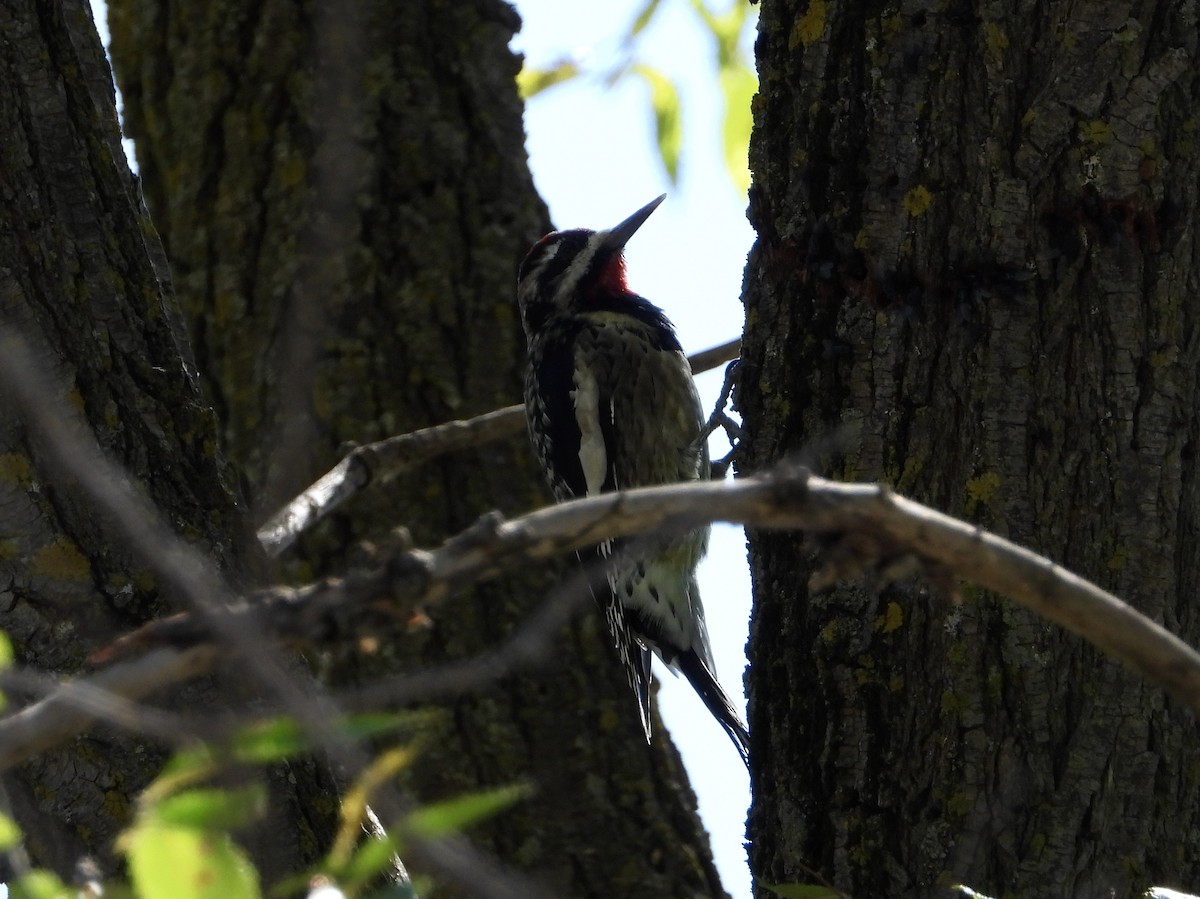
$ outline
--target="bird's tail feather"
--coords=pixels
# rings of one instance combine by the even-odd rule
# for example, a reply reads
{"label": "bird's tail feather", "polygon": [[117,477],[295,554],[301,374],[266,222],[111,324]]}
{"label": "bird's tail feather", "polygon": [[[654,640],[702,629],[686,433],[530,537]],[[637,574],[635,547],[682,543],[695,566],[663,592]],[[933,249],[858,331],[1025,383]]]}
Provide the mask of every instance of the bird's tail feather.
{"label": "bird's tail feather", "polygon": [[749,737],[748,730],[735,709],[730,699],[718,682],[714,674],[705,662],[694,649],[679,655],[676,661],[677,666],[703,701],[707,708],[729,735],[742,759],[748,765],[748,751]]}

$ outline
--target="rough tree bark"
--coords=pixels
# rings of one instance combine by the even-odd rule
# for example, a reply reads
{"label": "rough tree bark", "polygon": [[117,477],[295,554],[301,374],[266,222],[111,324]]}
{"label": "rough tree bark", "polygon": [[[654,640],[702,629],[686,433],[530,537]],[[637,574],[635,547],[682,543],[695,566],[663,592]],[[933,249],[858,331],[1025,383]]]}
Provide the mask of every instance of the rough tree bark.
{"label": "rough tree bark", "polygon": [[[222,421],[225,439],[260,518],[336,461],[340,447],[507,405],[519,397],[524,350],[513,295],[514,271],[527,246],[550,226],[529,178],[514,78],[519,65],[506,46],[519,20],[504,2],[480,2],[206,3],[117,0],[111,4],[112,53],[148,204],[160,228],[203,372]],[[534,781],[535,797],[473,833],[506,861],[546,878],[565,895],[723,895],[679,760],[661,728],[651,750],[640,736],[628,688],[593,620],[564,633],[559,654],[538,671],[508,680],[486,696],[456,703],[413,785],[423,800],[519,779]],[[439,540],[493,507],[515,513],[546,501],[523,437],[434,464],[349,507],[307,540],[289,576],[340,569],[353,545],[403,524],[420,543]],[[542,599],[554,578],[533,572],[518,582],[483,588],[426,631],[385,640],[374,664],[349,673],[349,659],[328,663],[339,680],[466,656],[492,645]]]}
{"label": "rough tree bark", "polygon": [[[18,336],[30,345],[49,375],[49,388],[67,408],[81,414],[94,439],[185,536],[232,576],[239,572],[253,536],[235,501],[230,468],[217,450],[217,423],[184,359],[189,353],[158,243],[121,149],[110,73],[87,4],[29,1],[0,8],[0,172],[0,340]],[[8,405],[0,393],[0,626],[13,642],[20,664],[65,678],[86,670],[85,657],[118,635],[174,608],[142,558],[114,537],[114,529],[49,462],[49,454]],[[165,759],[162,746],[102,729],[5,774],[3,783],[9,807],[24,830],[31,861],[69,875],[81,857],[90,854],[112,873],[112,839],[129,820],[134,797]],[[272,818],[247,838],[265,872],[292,871],[306,859],[304,813],[331,789],[316,767],[299,762],[272,779]],[[196,711],[245,699],[246,687],[209,678],[167,700]]]}
{"label": "rough tree bark", "polygon": [[[747,275],[745,360],[738,397],[748,432],[743,471],[797,454],[835,477],[882,482],[1047,554],[1120,595],[1194,644],[1200,639],[1195,597],[1200,571],[1194,545],[1200,516],[1196,463],[1200,382],[1197,109],[1200,87],[1196,4],[1169,2],[828,3],[823,0],[764,0],[758,46],[761,83],[752,148],[752,219],[759,234]],[[750,545],[756,588],[749,687],[756,779],[750,831],[754,875],[769,883],[825,880],[855,896],[939,895],[958,880],[991,894],[1093,897],[1134,894],[1150,882],[1199,885],[1195,718],[1071,636],[992,596],[967,594],[957,607],[918,583],[878,591],[867,583],[812,596],[805,581],[821,557],[791,535],[755,534]]]}

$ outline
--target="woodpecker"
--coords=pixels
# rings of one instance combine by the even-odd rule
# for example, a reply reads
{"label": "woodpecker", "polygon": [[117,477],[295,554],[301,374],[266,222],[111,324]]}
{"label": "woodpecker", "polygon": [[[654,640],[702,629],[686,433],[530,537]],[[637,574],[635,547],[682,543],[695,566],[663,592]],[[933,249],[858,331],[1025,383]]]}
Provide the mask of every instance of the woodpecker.
{"label": "woodpecker", "polygon": [[[688,363],[673,326],[662,310],[627,287],[623,250],[627,242],[664,199],[663,194],[608,231],[577,229],[549,233],[532,246],[518,270],[517,297],[529,351],[524,396],[530,440],[557,501],[623,489],[708,479],[710,460],[701,434],[705,419]],[[648,742],[651,734],[650,698],[652,650],[673,670],[684,675],[747,761],[748,733],[726,692],[718,684],[696,578],[696,567],[707,549],[708,526],[665,541],[630,540],[599,546],[608,581],[608,595],[601,598],[607,624],[635,695]]]}

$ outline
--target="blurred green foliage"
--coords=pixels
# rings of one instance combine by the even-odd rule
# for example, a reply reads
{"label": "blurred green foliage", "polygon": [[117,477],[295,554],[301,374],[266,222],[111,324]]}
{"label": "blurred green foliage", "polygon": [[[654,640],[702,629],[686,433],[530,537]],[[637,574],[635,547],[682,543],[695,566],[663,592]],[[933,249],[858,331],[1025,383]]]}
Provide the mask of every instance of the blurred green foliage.
{"label": "blurred green foliage", "polygon": [[[118,837],[117,848],[128,861],[129,883],[105,884],[102,895],[143,899],[261,899],[264,890],[249,856],[238,846],[234,834],[267,815],[267,793],[263,766],[314,751],[312,740],[292,718],[277,718],[247,726],[227,739],[181,750],[168,762],[160,776],[141,793],[133,823]],[[408,899],[417,895],[409,883],[381,885],[381,878],[393,869],[392,861],[410,839],[433,840],[456,833],[511,806],[529,794],[526,785],[516,785],[474,792],[413,810],[385,826],[386,837],[363,837],[371,797],[408,769],[417,758],[435,715],[418,711],[350,716],[329,725],[328,739],[355,740],[391,735],[401,743],[379,751],[342,796],[339,833],[329,853],[309,871],[301,872],[272,888],[270,896],[291,896]],[[13,899],[74,899],[99,894],[65,884],[52,872],[33,869],[8,884]],[[0,852],[18,846],[23,835],[15,822],[0,814]],[[213,786],[208,781],[236,770],[239,786]]]}
{"label": "blurred green foliage", "polygon": [[[517,79],[520,92],[527,101],[554,87],[592,81],[611,86],[626,79],[641,80],[646,86],[650,113],[653,117],[659,157],[672,186],[678,182],[679,164],[685,153],[683,102],[679,88],[665,72],[649,64],[641,52],[641,37],[670,4],[659,0],[646,0],[620,39],[620,49],[616,61],[600,69],[592,69],[573,58],[565,57],[545,68],[524,67]],[[713,42],[713,88],[721,93],[721,139],[727,171],[736,188],[744,193],[750,184],[747,151],[752,124],[751,101],[757,89],[757,77],[743,38],[756,23],[757,13],[746,0],[734,0],[724,12],[715,12],[702,0],[674,0],[686,3]]]}

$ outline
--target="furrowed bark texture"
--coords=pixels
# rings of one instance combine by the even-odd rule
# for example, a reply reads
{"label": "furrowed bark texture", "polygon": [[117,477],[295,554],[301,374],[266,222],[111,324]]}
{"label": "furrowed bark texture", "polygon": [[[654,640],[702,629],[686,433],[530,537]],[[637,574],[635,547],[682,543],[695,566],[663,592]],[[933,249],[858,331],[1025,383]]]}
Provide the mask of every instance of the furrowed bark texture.
{"label": "furrowed bark texture", "polygon": [[[252,540],[249,523],[236,507],[228,466],[217,451],[217,425],[185,360],[189,353],[158,242],[121,149],[111,76],[86,2],[5,4],[0,15],[0,142],[0,340],[16,336],[28,343],[47,373],[47,386],[66,412],[83,416],[80,440],[98,443],[183,536],[228,572],[237,570],[236,557]],[[180,608],[139,557],[51,460],[53,455],[10,406],[8,388],[0,390],[0,627],[14,643],[19,663],[62,678],[88,671],[87,655],[130,628]],[[3,785],[32,862],[69,877],[84,854],[97,859],[104,874],[113,874],[112,839],[130,821],[135,796],[165,759],[157,743],[101,729],[5,774]],[[301,763],[272,781],[273,808],[293,823],[280,832],[277,817],[246,839],[266,871],[292,870],[303,861],[303,824],[296,811],[314,805],[318,772]],[[219,679],[199,682],[163,701],[196,712],[245,697],[245,685],[222,684]],[[25,697],[9,696],[14,708]]]}
{"label": "furrowed bark texture", "polygon": [[[518,22],[511,8],[500,2],[209,3],[118,0],[112,3],[113,56],[149,204],[162,232],[205,375],[253,504],[264,516],[334,463],[344,442],[363,442],[511,404],[520,396],[524,351],[514,298],[515,269],[528,246],[550,227],[528,174],[515,78],[519,65],[506,46]],[[661,728],[651,750],[638,733],[635,705],[608,642],[590,619],[563,635],[558,654],[535,672],[501,683],[489,695],[455,704],[413,787],[424,800],[528,778],[538,786],[534,798],[472,832],[505,860],[546,878],[566,895],[723,895],[677,758]],[[524,436],[426,466],[350,506],[308,539],[289,571],[298,576],[344,568],[347,548],[404,524],[421,544],[439,540],[490,508],[516,513],[546,501]],[[497,643],[544,596],[556,578],[536,572],[448,605],[428,632],[385,639],[374,670],[411,668],[471,655]],[[333,677],[345,680],[351,663],[336,660]]]}
{"label": "furrowed bark texture", "polygon": [[[1200,247],[1196,235],[1200,82],[1195,3],[834,3],[817,0],[764,0],[758,45],[761,85],[750,159],[755,176],[750,213],[759,235],[747,270],[745,362],[737,398],[748,428],[744,471],[797,455],[833,477],[885,481],[908,495],[1043,552],[1123,597],[1192,643],[1198,642],[1197,476]],[[959,607],[918,583],[879,591],[866,583],[812,596],[804,585],[822,555],[788,534],[754,534],[750,545],[756,592],[749,687],[756,780],[750,831],[753,873],[767,884],[825,881],[855,896],[933,896],[960,881],[993,896],[1132,896],[1151,883],[1200,883],[1195,718],[1087,646],[999,598],[967,590]]]}

